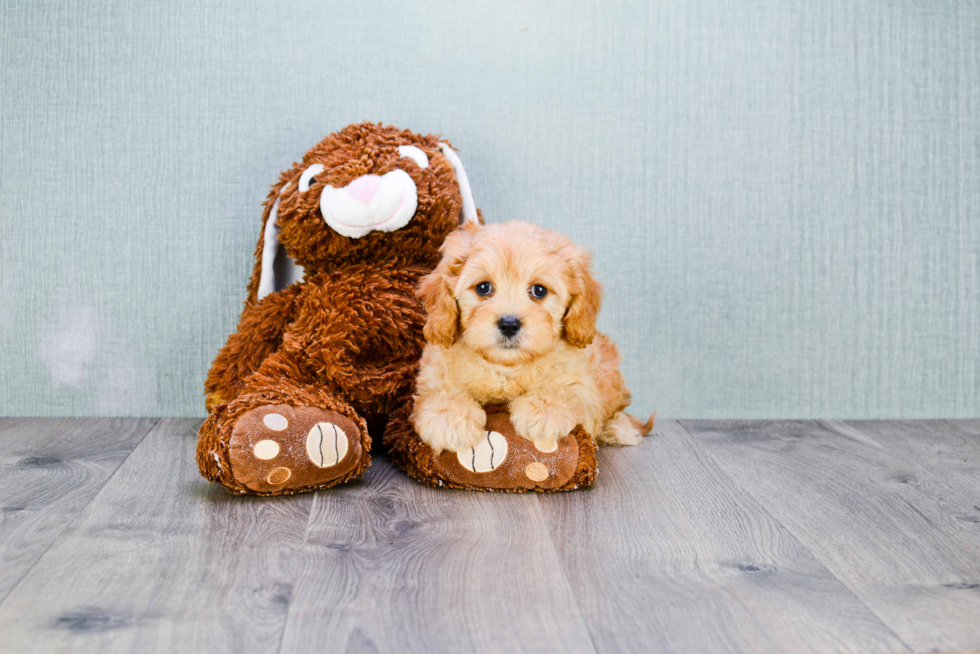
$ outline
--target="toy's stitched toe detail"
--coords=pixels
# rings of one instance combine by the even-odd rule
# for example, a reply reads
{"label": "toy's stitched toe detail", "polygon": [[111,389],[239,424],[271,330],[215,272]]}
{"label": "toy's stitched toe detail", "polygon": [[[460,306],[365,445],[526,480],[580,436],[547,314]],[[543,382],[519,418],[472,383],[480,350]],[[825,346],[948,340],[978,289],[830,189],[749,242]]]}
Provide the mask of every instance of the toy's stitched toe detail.
{"label": "toy's stitched toe detail", "polygon": [[272,440],[264,440],[257,442],[253,449],[253,452],[257,459],[267,460],[275,458],[280,453],[280,447],[278,443]]}
{"label": "toy's stitched toe detail", "polygon": [[267,478],[268,483],[274,485],[280,485],[285,483],[292,475],[290,468],[279,467],[272,470],[269,474]]}
{"label": "toy's stitched toe detail", "polygon": [[549,475],[547,466],[539,462],[532,462],[525,468],[525,474],[530,481],[541,482],[548,478]]}
{"label": "toy's stitched toe detail", "polygon": [[349,445],[349,440],[343,429],[330,422],[318,422],[310,431],[307,437],[306,446],[307,454],[311,462],[319,468],[328,468],[336,465],[345,458]]}
{"label": "toy's stitched toe detail", "polygon": [[508,445],[506,440],[500,433],[493,431],[486,431],[486,438],[482,440],[474,447],[458,452],[457,457],[460,465],[471,472],[480,473],[490,472],[500,466],[507,457]]}
{"label": "toy's stitched toe detail", "polygon": [[539,441],[535,441],[534,445],[537,450],[543,453],[550,453],[555,452],[558,448],[558,443],[556,439],[552,441],[547,441],[543,442]]}
{"label": "toy's stitched toe detail", "polygon": [[288,426],[288,420],[282,415],[278,413],[270,413],[265,415],[263,419],[265,426],[272,430],[277,432],[285,430]]}

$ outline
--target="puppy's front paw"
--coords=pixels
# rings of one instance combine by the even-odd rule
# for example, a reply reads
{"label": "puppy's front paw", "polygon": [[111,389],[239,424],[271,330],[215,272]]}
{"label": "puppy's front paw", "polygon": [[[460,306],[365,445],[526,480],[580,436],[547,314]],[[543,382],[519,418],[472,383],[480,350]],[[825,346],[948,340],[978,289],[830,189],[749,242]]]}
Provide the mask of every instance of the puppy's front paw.
{"label": "puppy's front paw", "polygon": [[509,408],[511,421],[518,435],[533,441],[546,450],[556,445],[559,439],[569,434],[579,422],[578,416],[574,409],[566,405],[531,396],[523,396],[511,402]]}
{"label": "puppy's front paw", "polygon": [[445,450],[456,452],[473,447],[486,436],[485,428],[486,415],[481,407],[471,398],[464,399],[437,399],[418,402],[412,416],[412,422],[421,440],[427,444],[438,454]]}

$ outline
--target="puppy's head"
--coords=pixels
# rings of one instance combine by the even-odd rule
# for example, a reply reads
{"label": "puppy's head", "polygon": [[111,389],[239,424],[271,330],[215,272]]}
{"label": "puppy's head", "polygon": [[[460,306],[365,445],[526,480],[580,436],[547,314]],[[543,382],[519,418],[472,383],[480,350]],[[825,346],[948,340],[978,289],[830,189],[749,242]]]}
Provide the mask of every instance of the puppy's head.
{"label": "puppy's head", "polygon": [[419,292],[428,314],[425,335],[428,341],[448,347],[459,342],[491,362],[508,365],[528,362],[550,351],[561,339],[578,348],[590,344],[596,332],[596,319],[601,303],[601,287],[591,274],[590,256],[561,234],[522,222],[511,222],[484,226],[469,223],[448,237],[442,248],[443,257],[435,271],[421,281]]}

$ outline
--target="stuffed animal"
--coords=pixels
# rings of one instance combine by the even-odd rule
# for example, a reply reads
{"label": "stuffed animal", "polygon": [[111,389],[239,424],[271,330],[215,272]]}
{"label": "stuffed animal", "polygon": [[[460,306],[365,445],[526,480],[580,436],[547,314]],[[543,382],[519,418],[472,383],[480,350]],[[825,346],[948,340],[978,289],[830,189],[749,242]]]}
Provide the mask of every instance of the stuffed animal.
{"label": "stuffed animal", "polygon": [[462,163],[449,144],[437,137],[367,123],[350,126],[325,138],[280,177],[266,200],[252,277],[236,334],[232,334],[212,365],[206,383],[208,416],[199,432],[197,459],[202,475],[236,493],[265,495],[288,494],[328,487],[358,477],[370,463],[371,434],[383,431],[393,410],[408,401],[424,341],[425,311],[416,296],[417,283],[438,263],[440,244],[464,221],[481,222]]}
{"label": "stuffed animal", "polygon": [[489,491],[522,492],[528,491],[549,492],[572,490],[593,484],[598,472],[595,439],[579,425],[568,435],[558,440],[556,447],[542,450],[529,440],[518,435],[511,424],[507,407],[500,405],[483,406],[486,417],[486,437],[475,446],[459,452],[446,451],[436,454],[415,432],[410,420],[413,404],[411,398],[394,413],[384,438],[394,463],[411,477],[430,486]]}

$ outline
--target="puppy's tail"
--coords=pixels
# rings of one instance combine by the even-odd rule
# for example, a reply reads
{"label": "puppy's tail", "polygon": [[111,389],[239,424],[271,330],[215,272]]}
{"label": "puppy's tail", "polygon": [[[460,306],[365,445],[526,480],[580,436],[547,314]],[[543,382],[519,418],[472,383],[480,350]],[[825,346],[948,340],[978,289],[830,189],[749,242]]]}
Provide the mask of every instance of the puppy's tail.
{"label": "puppy's tail", "polygon": [[642,436],[647,436],[652,430],[655,423],[656,413],[655,411],[648,419],[645,424],[637,418],[629,414],[626,414],[633,426],[638,429],[638,430]]}

